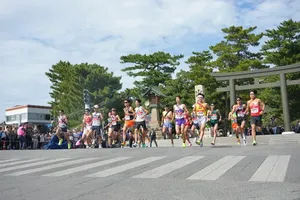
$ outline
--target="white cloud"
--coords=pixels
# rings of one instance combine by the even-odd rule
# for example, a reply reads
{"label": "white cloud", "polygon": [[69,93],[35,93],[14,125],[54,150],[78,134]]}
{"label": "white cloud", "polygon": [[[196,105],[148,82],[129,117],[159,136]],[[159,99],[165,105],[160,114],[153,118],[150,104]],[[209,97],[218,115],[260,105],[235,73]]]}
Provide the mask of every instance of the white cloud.
{"label": "white cloud", "polygon": [[209,0],[128,0],[124,1],[114,0],[109,1],[99,0],[51,0],[29,0],[25,1],[11,0],[2,0],[0,10],[0,58],[1,80],[4,89],[0,102],[0,112],[3,112],[5,108],[17,104],[46,104],[49,99],[49,82],[44,74],[51,66],[61,60],[68,60],[73,63],[85,62],[96,63],[106,66],[117,75],[122,75],[123,87],[132,87],[132,79],[128,79],[126,75],[119,70],[123,67],[119,62],[120,56],[130,53],[148,53],[159,50],[169,50],[173,53],[181,53],[188,54],[192,51],[207,49],[209,45],[216,43],[216,38],[221,38],[221,28],[232,25],[257,25],[260,31],[277,26],[282,20],[292,18],[296,20],[300,20],[299,11],[300,6],[297,0],[279,0],[275,1],[265,0]]}

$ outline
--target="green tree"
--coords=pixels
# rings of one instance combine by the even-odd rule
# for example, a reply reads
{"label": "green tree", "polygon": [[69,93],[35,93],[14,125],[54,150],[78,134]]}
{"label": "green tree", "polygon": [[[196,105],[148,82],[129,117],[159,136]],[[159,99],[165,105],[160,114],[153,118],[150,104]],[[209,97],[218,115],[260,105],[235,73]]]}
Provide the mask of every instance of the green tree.
{"label": "green tree", "polygon": [[104,107],[109,106],[113,106],[114,100],[118,95],[118,90],[120,90],[122,86],[120,82],[121,77],[116,77],[104,67],[96,64],[92,64],[84,63],[73,65],[68,62],[59,61],[60,62],[52,66],[46,74],[52,84],[51,86],[52,92],[51,90],[50,94],[52,101],[48,103],[52,106],[52,114],[57,117],[58,110],[63,109],[70,118],[70,126],[78,125],[81,121],[84,107],[83,98],[83,89],[88,89],[91,94],[93,104],[99,104]]}
{"label": "green tree", "polygon": [[[268,38],[261,50],[265,57],[264,62],[268,64],[278,66],[282,66],[296,63],[300,62],[300,22],[291,20],[282,21],[276,29],[266,30],[264,35]],[[288,94],[293,94],[289,96],[289,105],[291,117],[292,120],[297,120],[297,116],[299,119],[300,113],[299,101],[300,97],[300,85],[295,85],[293,86],[288,86]],[[280,88],[272,88],[264,91],[265,93],[269,93],[269,96],[266,94],[263,95],[267,96],[266,103],[272,106],[273,110],[270,115],[277,115],[282,113],[282,110],[280,94]],[[294,80],[300,78],[300,73],[295,73],[291,74],[287,74],[287,79]],[[266,81],[279,81],[279,76],[266,78]],[[283,121],[283,116],[279,116]]]}
{"label": "green tree", "polygon": [[223,28],[222,30],[225,35],[223,40],[215,45],[209,47],[212,51],[218,58],[210,65],[221,72],[228,72],[245,71],[249,70],[265,68],[261,61],[262,59],[261,53],[257,52],[251,52],[250,48],[258,47],[260,43],[259,42],[263,36],[263,34],[257,34],[253,33],[257,27],[244,28],[241,26],[232,26],[228,28]]}
{"label": "green tree", "polygon": [[120,57],[121,63],[125,64],[129,64],[134,65],[122,69],[123,72],[127,72],[128,76],[135,78],[141,78],[140,82],[136,80],[134,83],[141,91],[145,88],[149,86],[158,86],[159,83],[164,84],[168,80],[172,78],[172,75],[176,69],[176,67],[180,64],[179,60],[184,57],[181,55],[172,55],[168,53],[162,52],[157,52],[147,55],[136,54],[132,54],[125,56]]}

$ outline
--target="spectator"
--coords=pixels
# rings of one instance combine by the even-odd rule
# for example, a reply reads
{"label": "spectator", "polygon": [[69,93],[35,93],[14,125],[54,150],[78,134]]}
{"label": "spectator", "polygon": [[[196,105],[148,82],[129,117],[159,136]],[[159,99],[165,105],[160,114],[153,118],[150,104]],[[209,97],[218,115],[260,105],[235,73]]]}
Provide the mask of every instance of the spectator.
{"label": "spectator", "polygon": [[26,143],[25,137],[27,126],[28,128],[28,123],[23,123],[25,124],[20,125],[17,132],[18,137],[19,141],[19,147],[20,149],[24,149],[25,147],[25,141]]}

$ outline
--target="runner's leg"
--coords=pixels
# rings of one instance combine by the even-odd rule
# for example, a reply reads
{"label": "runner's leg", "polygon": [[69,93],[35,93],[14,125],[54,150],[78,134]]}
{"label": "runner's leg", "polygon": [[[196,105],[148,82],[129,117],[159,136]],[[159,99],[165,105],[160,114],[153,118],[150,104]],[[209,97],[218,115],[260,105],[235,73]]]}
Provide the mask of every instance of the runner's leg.
{"label": "runner's leg", "polygon": [[172,130],[172,126],[170,123],[168,128],[167,126],[168,130],[168,135],[171,141],[171,144],[174,148],[174,143]]}
{"label": "runner's leg", "polygon": [[217,123],[212,127],[213,131],[213,140],[211,144],[214,145],[216,140],[218,127],[218,123]]}
{"label": "runner's leg", "polygon": [[245,126],[246,122],[247,121],[243,120],[240,127],[241,133],[243,140],[243,144],[246,145],[247,144],[245,132]]}

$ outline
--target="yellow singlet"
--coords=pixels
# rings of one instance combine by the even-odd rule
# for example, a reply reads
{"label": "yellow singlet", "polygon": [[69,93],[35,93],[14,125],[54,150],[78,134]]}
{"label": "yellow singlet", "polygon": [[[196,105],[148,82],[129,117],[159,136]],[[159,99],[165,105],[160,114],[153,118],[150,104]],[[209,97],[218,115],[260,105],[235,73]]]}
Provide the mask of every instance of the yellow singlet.
{"label": "yellow singlet", "polygon": [[195,108],[197,116],[200,117],[208,115],[207,114],[207,109],[205,105],[204,107],[204,105],[200,103],[196,103],[196,107],[195,105],[196,108]]}

